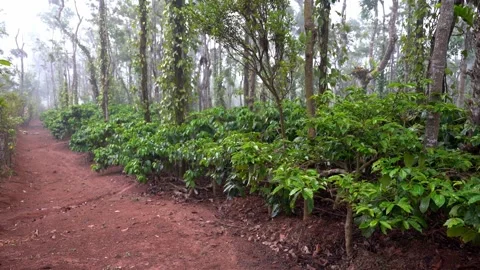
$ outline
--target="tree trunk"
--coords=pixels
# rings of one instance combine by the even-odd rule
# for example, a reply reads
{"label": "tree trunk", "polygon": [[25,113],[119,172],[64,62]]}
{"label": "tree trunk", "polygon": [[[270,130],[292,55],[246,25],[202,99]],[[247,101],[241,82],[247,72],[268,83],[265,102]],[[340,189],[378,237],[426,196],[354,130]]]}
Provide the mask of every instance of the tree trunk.
{"label": "tree trunk", "polygon": [[[245,61],[243,64],[243,97],[244,103],[243,101],[244,106],[248,106],[250,109],[249,102],[249,95],[250,97],[249,90],[249,69],[247,60],[243,60]],[[249,40],[248,35],[245,35],[245,44],[249,44]]]}
{"label": "tree trunk", "polygon": [[471,79],[472,93],[472,99],[468,102],[470,113],[470,117],[472,121],[476,126],[480,125],[480,18],[477,16],[475,23],[474,29],[473,38],[475,49],[475,53],[476,57],[472,69],[468,71]]}
{"label": "tree trunk", "polygon": [[214,85],[214,90],[215,106],[226,108],[225,95],[225,89],[223,83],[223,69],[222,48],[219,44],[218,48],[214,48],[214,67],[213,71]]}
{"label": "tree trunk", "polygon": [[360,82],[362,88],[366,90],[370,81],[385,69],[389,62],[395,49],[396,42],[398,38],[396,31],[396,22],[398,14],[398,0],[392,0],[392,4],[389,25],[389,42],[382,59],[376,68],[370,71],[363,68],[356,68],[352,73]]}
{"label": "tree trunk", "polygon": [[252,109],[253,111],[254,101],[255,103],[256,89],[256,72],[254,69],[250,69],[249,72],[249,96],[248,105],[251,111]]}
{"label": "tree trunk", "polygon": [[328,61],[328,47],[329,39],[330,17],[330,12],[331,8],[330,4],[330,0],[322,0],[322,3],[320,12],[321,16],[320,20],[321,24],[320,26],[319,45],[320,60],[319,71],[319,94],[324,94],[328,87],[327,72],[329,64]]}
{"label": "tree trunk", "polygon": [[107,10],[106,12],[105,0],[99,0],[99,25],[100,47],[100,63],[101,75],[102,97],[102,109],[105,122],[109,120],[108,102],[109,98],[109,72],[108,45],[108,34],[106,22]]}
{"label": "tree trunk", "polygon": [[[441,96],[443,87],[446,64],[446,59],[449,41],[450,39],[450,31],[454,18],[454,0],[443,0],[435,34],[435,38],[434,49],[430,60],[429,77],[433,82],[430,86],[429,97],[429,103],[436,103],[441,101]],[[431,111],[428,113],[425,130],[425,139],[424,141],[425,147],[435,147],[438,143],[438,137],[440,126],[440,113]]]}
{"label": "tree trunk", "polygon": [[425,0],[419,0],[417,4],[417,9],[423,11],[418,15],[416,22],[416,31],[415,40],[417,56],[415,63],[414,79],[416,86],[416,93],[425,93],[425,90],[422,81],[425,77],[425,67],[424,63],[425,57],[425,49],[424,42],[425,34],[424,23],[424,19],[427,14],[424,14],[427,12],[423,12],[427,7],[428,5]]}
{"label": "tree trunk", "polygon": [[[174,100],[178,105],[175,110],[175,120],[177,124],[182,124],[185,120],[186,114],[188,110],[188,100],[185,85],[186,80],[182,63],[185,57],[186,52],[184,52],[183,47],[183,43],[182,36],[185,31],[184,18],[182,14],[175,12],[177,13],[170,17],[173,18],[173,22],[174,28],[173,32],[174,40],[174,44],[173,48],[174,54],[174,83],[175,87]],[[175,11],[181,11],[185,4],[185,0],[172,0],[172,4]]]}
{"label": "tree trunk", "polygon": [[345,247],[348,259],[353,257],[353,213],[352,208],[347,202],[346,210],[347,210],[344,228],[345,236]]}
{"label": "tree trunk", "polygon": [[53,61],[51,58],[50,65],[50,70],[51,78],[52,88],[53,102],[53,106],[56,110],[58,108],[57,95],[57,89],[55,85],[55,74],[53,66]]}
{"label": "tree trunk", "polygon": [[74,41],[78,39],[78,34],[79,28],[83,20],[78,11],[76,0],[74,2],[77,16],[79,20],[77,24],[76,29],[74,35],[74,39],[71,40],[73,49],[72,58],[73,71],[72,84],[72,101],[73,105],[78,105],[79,101],[78,94],[78,84],[79,84],[77,64],[77,49],[78,47],[76,41]]}
{"label": "tree trunk", "polygon": [[466,85],[467,69],[467,54],[470,49],[471,39],[471,33],[469,28],[465,26],[464,48],[465,54],[462,54],[462,56],[460,66],[459,87],[458,93],[457,106],[463,108],[465,104],[465,89]]}
{"label": "tree trunk", "polygon": [[[369,55],[368,55],[370,67],[372,70],[376,67],[373,66],[375,65],[374,60],[374,49],[376,40],[378,33],[379,14],[378,9],[378,1],[375,1],[375,3],[374,12],[375,16],[373,24],[373,30],[371,34],[370,42],[369,47]],[[375,90],[375,78],[372,79],[373,82],[373,86],[369,89],[366,91],[370,94],[374,92]]]}
{"label": "tree trunk", "polygon": [[[304,5],[304,25],[306,38],[305,51],[305,63],[304,67],[305,77],[305,95],[307,114],[308,118],[313,118],[315,115],[315,107],[313,97],[313,69],[314,51],[314,47],[316,36],[315,25],[313,21],[313,0],[305,0]],[[309,138],[313,139],[315,136],[315,130],[313,127],[309,127],[308,134]]]}
{"label": "tree trunk", "polygon": [[348,1],[344,0],[342,5],[341,18],[341,23],[342,29],[340,34],[341,42],[341,47],[338,53],[337,63],[339,70],[343,64],[344,60],[345,62],[344,55],[344,50],[346,51],[347,50],[348,42],[348,37],[346,29],[347,25],[346,20],[346,12],[347,2]]}
{"label": "tree trunk", "polygon": [[140,37],[139,56],[141,72],[141,87],[140,85],[141,93],[141,101],[143,109],[144,115],[144,120],[147,122],[151,122],[150,108],[149,103],[148,73],[147,52],[147,25],[148,21],[147,14],[147,4],[146,0],[139,0],[140,20]]}
{"label": "tree trunk", "polygon": [[210,55],[207,38],[204,33],[202,36],[202,41],[203,45],[202,54],[200,61],[200,68],[203,68],[202,81],[200,86],[201,90],[200,101],[202,105],[202,109],[207,109],[212,107],[212,103],[210,91],[210,84],[211,84],[210,80],[212,72],[211,67],[211,62]]}
{"label": "tree trunk", "polygon": [[370,40],[368,57],[369,59],[371,69],[372,69],[375,67],[373,66],[374,62],[374,50],[376,38],[377,37],[379,16],[378,11],[378,4],[375,0],[375,5],[374,10],[375,16],[373,24],[373,31],[372,31]]}
{"label": "tree trunk", "polygon": [[24,80],[24,58],[26,54],[25,55],[24,47],[25,43],[22,43],[22,46],[20,47],[18,42],[18,38],[20,31],[20,29],[19,28],[16,37],[15,35],[15,40],[17,48],[18,56],[19,54],[21,64],[20,77],[20,95],[22,95],[25,90],[24,87],[25,87]]}

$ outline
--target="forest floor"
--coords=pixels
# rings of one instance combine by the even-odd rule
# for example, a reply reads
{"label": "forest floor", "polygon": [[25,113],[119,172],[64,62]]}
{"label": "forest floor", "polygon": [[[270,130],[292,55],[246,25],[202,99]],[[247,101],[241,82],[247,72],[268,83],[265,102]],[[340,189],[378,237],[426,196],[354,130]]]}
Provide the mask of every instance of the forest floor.
{"label": "forest floor", "polygon": [[342,210],[335,212],[327,208],[314,210],[316,217],[305,223],[297,217],[281,217],[270,219],[262,199],[256,197],[238,198],[231,200],[220,198],[214,201],[211,197],[200,194],[187,199],[180,183],[166,181],[156,186],[140,185],[133,179],[122,174],[120,168],[114,168],[101,173],[92,172],[87,155],[69,151],[68,142],[55,140],[38,121],[34,121],[23,132],[19,132],[14,172],[11,177],[0,179],[0,269],[227,269],[350,269],[480,269],[479,250],[463,246],[457,242],[429,235],[425,237],[414,233],[392,233],[388,237],[378,234],[368,240],[363,238],[356,232],[355,242],[356,256],[353,261],[345,260],[343,246],[343,222]]}

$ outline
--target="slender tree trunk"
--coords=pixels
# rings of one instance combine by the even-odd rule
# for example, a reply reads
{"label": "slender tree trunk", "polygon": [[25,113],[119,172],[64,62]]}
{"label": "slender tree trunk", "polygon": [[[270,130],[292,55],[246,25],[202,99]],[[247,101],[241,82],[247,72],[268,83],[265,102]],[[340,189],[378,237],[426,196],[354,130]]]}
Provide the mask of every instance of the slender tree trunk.
{"label": "slender tree trunk", "polygon": [[53,106],[54,108],[58,108],[57,97],[57,89],[55,83],[55,74],[53,65],[53,61],[51,58],[50,65],[50,71],[52,87],[53,102]]}
{"label": "slender tree trunk", "polygon": [[[315,115],[315,107],[313,98],[314,86],[313,69],[314,51],[314,47],[316,36],[315,25],[313,19],[313,0],[304,0],[304,25],[306,37],[305,56],[305,63],[304,67],[305,77],[305,98],[306,102],[307,114],[309,118],[313,118]],[[309,138],[313,139],[315,136],[315,130],[313,127],[309,127],[308,134]]]}
{"label": "slender tree trunk", "polygon": [[470,113],[470,117],[472,121],[476,126],[480,125],[480,17],[476,17],[473,35],[473,39],[476,58],[474,63],[472,69],[468,71],[471,79],[472,93],[472,99],[468,101],[468,105]]}
{"label": "slender tree trunk", "polygon": [[109,120],[108,102],[109,100],[109,71],[108,48],[108,34],[106,22],[107,10],[106,12],[105,0],[99,0],[99,25],[100,47],[100,63],[101,75],[102,97],[102,109],[105,122]]}
{"label": "slender tree trunk", "polygon": [[[465,104],[465,92],[467,73],[467,54],[462,54],[462,56],[460,66],[459,86],[459,90],[457,102],[457,106],[463,108]],[[464,51],[467,52],[470,50],[470,45],[472,36],[469,28],[465,27],[464,47]]]}
{"label": "slender tree trunk", "polygon": [[372,31],[370,40],[368,56],[370,64],[370,68],[373,69],[374,67],[374,53],[375,43],[377,35],[378,29],[379,16],[378,9],[378,4],[375,0],[375,5],[374,9],[375,17],[373,23],[373,31]]}
{"label": "slender tree trunk", "polygon": [[346,210],[347,210],[345,223],[344,227],[345,237],[345,246],[348,259],[353,257],[353,214],[352,207],[348,204],[347,203]]}
{"label": "slender tree trunk", "polygon": [[[449,41],[450,40],[451,28],[454,18],[454,0],[443,0],[435,34],[435,38],[434,49],[430,60],[429,77],[432,81],[429,93],[429,101],[432,103],[440,102],[443,87],[446,64],[446,59]],[[438,137],[440,126],[440,113],[431,111],[428,112],[425,130],[425,142],[424,140],[425,147],[435,147],[438,143]]]}
{"label": "slender tree trunk", "polygon": [[144,120],[147,122],[151,122],[149,98],[148,77],[147,49],[147,25],[148,21],[147,14],[147,4],[146,0],[139,0],[140,18],[140,38],[139,55],[141,71],[141,87],[140,85],[141,93],[141,100],[143,108],[144,116]]}
{"label": "slender tree trunk", "polygon": [[78,11],[76,0],[74,0],[74,3],[77,16],[79,21],[77,24],[76,29],[74,35],[74,39],[71,40],[73,49],[72,58],[73,71],[72,86],[72,100],[73,105],[78,105],[79,101],[78,94],[78,79],[77,58],[77,48],[78,48],[76,40],[78,39],[78,34],[79,28],[83,20]]}
{"label": "slender tree trunk", "polygon": [[321,16],[320,20],[321,22],[320,28],[319,43],[320,62],[319,69],[319,94],[324,94],[328,87],[327,72],[329,64],[328,61],[328,47],[329,39],[330,17],[330,12],[331,8],[330,4],[330,0],[322,0],[322,4],[320,12]]}
{"label": "slender tree trunk", "polygon": [[396,22],[398,14],[398,0],[392,0],[392,4],[389,25],[389,42],[382,59],[376,68],[370,71],[363,68],[356,68],[352,74],[358,79],[360,83],[362,88],[366,90],[370,81],[385,69],[389,62],[395,49],[396,43],[398,37],[396,31]]}
{"label": "slender tree trunk", "polygon": [[202,37],[203,48],[202,49],[202,55],[200,61],[200,69],[203,69],[202,76],[202,80],[200,84],[201,93],[200,97],[200,101],[202,105],[202,109],[207,109],[212,107],[212,103],[210,91],[210,84],[211,84],[210,80],[212,72],[211,67],[211,62],[210,55],[207,38],[205,34],[203,34]]}
{"label": "slender tree trunk", "polygon": [[348,42],[348,37],[346,29],[347,24],[346,23],[346,12],[347,2],[348,1],[344,0],[342,6],[341,17],[341,25],[343,29],[342,29],[340,34],[341,40],[341,47],[338,53],[337,63],[339,70],[343,64],[344,60],[344,50],[346,51],[347,50]]}
{"label": "slender tree trunk", "polygon": [[[374,53],[375,43],[377,39],[378,33],[379,14],[378,9],[378,0],[373,3],[375,3],[374,12],[375,16],[373,24],[373,30],[371,34],[370,42],[369,47],[369,53],[368,57],[369,59],[370,69],[374,70]],[[367,88],[367,92],[370,94],[374,92],[376,85],[376,81],[374,77],[372,80],[372,84],[373,84],[371,88]]]}
{"label": "slender tree trunk", "polygon": [[254,101],[255,103],[256,89],[256,72],[254,69],[250,69],[249,72],[249,101],[248,105],[251,111],[252,109],[253,111]]}
{"label": "slender tree trunk", "polygon": [[18,29],[18,31],[15,37],[16,47],[17,45],[17,51],[19,55],[21,64],[20,75],[20,95],[22,95],[25,90],[24,87],[25,87],[24,80],[24,60],[25,54],[24,47],[25,43],[22,43],[22,46],[20,47],[18,42],[18,38],[20,31],[20,29]]}
{"label": "slender tree trunk", "polygon": [[[249,100],[249,69],[248,64],[246,61],[248,60],[243,60],[245,61],[243,64],[243,80],[242,78],[243,86],[243,98],[244,102],[243,103],[244,105],[242,106],[248,106]],[[249,44],[249,40],[248,35],[245,35],[245,44]]]}
{"label": "slender tree trunk", "polygon": [[425,0],[418,0],[417,9],[423,11],[417,15],[416,26],[415,41],[416,55],[418,56],[415,60],[414,80],[416,85],[416,93],[425,93],[425,90],[422,81],[425,77],[425,67],[424,63],[425,57],[425,47],[424,43],[425,35],[424,23],[424,19],[426,15],[424,11],[428,5]]}

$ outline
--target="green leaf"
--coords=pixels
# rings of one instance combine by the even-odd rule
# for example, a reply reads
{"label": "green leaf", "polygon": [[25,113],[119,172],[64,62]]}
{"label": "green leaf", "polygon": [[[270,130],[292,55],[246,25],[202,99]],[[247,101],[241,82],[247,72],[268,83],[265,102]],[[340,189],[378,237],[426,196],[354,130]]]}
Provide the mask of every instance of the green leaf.
{"label": "green leaf", "polygon": [[438,207],[440,208],[441,207],[445,204],[445,197],[443,195],[435,193],[432,193],[431,196],[432,199],[437,206]]}
{"label": "green leaf", "polygon": [[290,191],[289,196],[292,196],[299,192],[301,189],[302,188],[294,188],[294,189]]}
{"label": "green leaf", "polygon": [[11,62],[8,61],[3,59],[0,59],[0,65],[7,66],[11,66]]}
{"label": "green leaf", "polygon": [[454,13],[456,17],[457,16],[463,19],[469,26],[473,26],[475,14],[472,8],[468,6],[460,5],[455,5],[454,9]]}
{"label": "green leaf", "polygon": [[480,201],[480,195],[476,195],[469,199],[468,204],[473,204],[479,201]]}
{"label": "green leaf", "polygon": [[390,203],[386,209],[386,213],[387,215],[391,212],[395,205],[396,204]]}
{"label": "green leaf", "polygon": [[388,186],[389,186],[392,181],[392,179],[389,175],[385,174],[387,175],[383,175],[379,180],[382,187],[384,188]]}
{"label": "green leaf", "polygon": [[421,226],[417,221],[413,220],[409,220],[408,223],[416,230],[420,232],[422,232],[422,230]]}
{"label": "green leaf", "polygon": [[406,167],[411,168],[413,165],[415,160],[413,155],[409,153],[405,153],[404,158],[404,162]]}
{"label": "green leaf", "polygon": [[414,196],[419,196],[423,195],[423,194],[425,190],[423,186],[421,185],[416,184],[414,185],[413,185],[410,191],[410,193]]}
{"label": "green leaf", "polygon": [[420,209],[421,213],[425,213],[428,210],[430,201],[430,197],[424,197],[420,202],[419,211]]}
{"label": "green leaf", "polygon": [[311,200],[313,199],[313,190],[308,188],[304,188],[302,193],[302,197],[303,195],[304,199],[308,199]]}
{"label": "green leaf", "polygon": [[452,207],[449,213],[450,216],[458,216],[458,209],[462,206],[460,205],[456,205]]}
{"label": "green leaf", "polygon": [[406,170],[402,168],[402,169],[399,170],[399,178],[402,180],[406,179],[406,178],[408,174]]}
{"label": "green leaf", "polygon": [[362,213],[363,212],[367,212],[372,218],[374,215],[374,211],[370,208],[365,206],[361,206],[356,209],[356,214]]}
{"label": "green leaf", "polygon": [[467,230],[465,227],[460,227],[454,227],[447,229],[447,236],[450,237],[459,237],[463,235]]}
{"label": "green leaf", "polygon": [[462,219],[458,218],[451,218],[447,220],[444,224],[444,226],[448,226],[446,227],[451,228],[457,226],[462,226],[464,225],[464,221]]}
{"label": "green leaf", "polygon": [[390,224],[388,222],[384,221],[379,221],[379,222],[381,226],[391,230],[392,228]]}
{"label": "green leaf", "polygon": [[462,236],[462,240],[466,243],[470,242],[475,239],[478,235],[478,233],[476,231],[467,229]]}
{"label": "green leaf", "polygon": [[412,208],[407,199],[406,198],[402,198],[397,204],[397,206],[398,206],[404,210],[405,212],[410,213],[411,213],[412,209]]}
{"label": "green leaf", "polygon": [[278,186],[273,190],[271,194],[273,195],[277,193],[278,192],[284,188],[282,187],[284,186],[280,185]]}
{"label": "green leaf", "polygon": [[419,156],[418,160],[418,164],[420,168],[424,168],[425,166],[425,160],[426,160],[424,155],[423,154]]}

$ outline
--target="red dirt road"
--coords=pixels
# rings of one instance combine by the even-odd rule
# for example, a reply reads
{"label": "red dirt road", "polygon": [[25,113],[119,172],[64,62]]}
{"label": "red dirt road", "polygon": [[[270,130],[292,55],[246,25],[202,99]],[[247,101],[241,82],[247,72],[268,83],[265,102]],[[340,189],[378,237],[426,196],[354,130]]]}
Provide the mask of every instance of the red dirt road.
{"label": "red dirt road", "polygon": [[138,184],[132,179],[117,173],[101,175],[91,171],[83,155],[71,152],[68,148],[68,143],[56,141],[38,122],[34,122],[26,130],[26,134],[20,133],[18,137],[17,154],[15,160],[15,175],[10,178],[0,179],[0,269],[230,269],[279,269],[289,267],[266,247],[249,242],[242,238],[231,236],[215,216],[215,209],[202,204],[180,204],[171,199],[142,195],[145,188]]}

